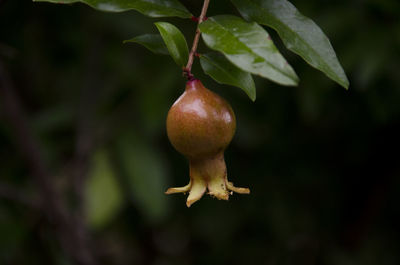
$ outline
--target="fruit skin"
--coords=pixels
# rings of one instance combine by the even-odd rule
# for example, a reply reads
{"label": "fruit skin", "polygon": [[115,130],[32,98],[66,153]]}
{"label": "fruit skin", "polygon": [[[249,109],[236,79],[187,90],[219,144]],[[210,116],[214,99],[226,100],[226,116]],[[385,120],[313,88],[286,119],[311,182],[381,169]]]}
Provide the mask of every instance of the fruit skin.
{"label": "fruit skin", "polygon": [[224,151],[229,144],[233,137],[236,129],[236,119],[233,111],[229,103],[213,92],[204,87],[200,80],[195,79],[187,82],[185,91],[172,106],[167,117],[167,131],[168,137],[175,149],[184,155],[189,159],[190,171],[190,183],[184,187],[168,189],[166,193],[169,194],[189,191],[189,196],[186,203],[188,207],[196,201],[200,199],[208,188],[210,195],[220,199],[228,200],[230,191],[234,191],[240,193],[250,193],[248,189],[234,187],[227,179],[227,172],[224,157]]}
{"label": "fruit skin", "polygon": [[205,88],[199,80],[187,81],[186,90],[173,105],[168,113],[167,122],[167,133],[170,140],[175,149],[187,157],[195,159],[215,154],[225,149],[231,141],[235,133],[236,127],[236,119],[232,109],[228,103],[222,98],[213,92]]}

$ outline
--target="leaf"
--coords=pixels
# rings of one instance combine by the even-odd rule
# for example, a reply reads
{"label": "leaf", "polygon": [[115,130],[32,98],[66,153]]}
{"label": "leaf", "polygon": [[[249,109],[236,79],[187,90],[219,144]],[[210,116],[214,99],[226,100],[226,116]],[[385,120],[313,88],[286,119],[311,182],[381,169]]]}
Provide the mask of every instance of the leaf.
{"label": "leaf", "polygon": [[150,143],[144,143],[142,139],[132,133],[119,136],[117,148],[118,159],[127,182],[127,186],[130,196],[142,214],[151,222],[158,222],[167,216],[169,208],[164,192],[167,186],[167,181],[166,166],[159,151],[154,148]]}
{"label": "leaf", "polygon": [[123,202],[121,192],[109,159],[105,151],[98,151],[94,156],[91,169],[90,168],[88,181],[86,185],[85,195],[86,201],[88,222],[92,227],[97,228],[101,227],[108,223],[117,213],[121,208]]}
{"label": "leaf", "polygon": [[101,11],[112,12],[120,12],[130,10],[135,10],[145,15],[152,17],[172,17],[174,16],[184,18],[189,18],[193,15],[177,0],[32,0],[35,2],[49,2],[63,4],[67,4],[79,2],[84,3],[92,7]]}
{"label": "leaf", "polygon": [[282,85],[297,85],[298,81],[298,77],[294,71],[277,49],[266,31],[262,27],[255,23],[249,23],[238,17],[227,15],[223,15],[210,18],[199,25],[200,30],[204,41],[210,48],[221,52],[226,56],[228,60],[243,70],[262,76]]}
{"label": "leaf", "polygon": [[169,54],[168,50],[163,41],[162,37],[158,34],[145,34],[133,38],[128,40],[123,41],[123,43],[131,43],[129,42],[141,44],[151,51],[156,54],[162,54],[167,55]]}
{"label": "leaf", "polygon": [[202,54],[200,57],[200,62],[204,72],[210,76],[216,81],[220,83],[235,86],[241,88],[249,97],[254,102],[256,98],[256,90],[254,82],[252,77],[250,73],[243,71],[235,66],[231,63],[222,55],[218,53],[209,53],[207,54]]}
{"label": "leaf", "polygon": [[171,24],[166,22],[157,22],[155,24],[159,31],[165,43],[170,54],[176,63],[180,66],[185,66],[188,59],[188,54],[189,54],[187,42],[186,42],[185,38],[178,28]]}
{"label": "leaf", "polygon": [[286,47],[303,58],[307,63],[323,72],[330,78],[348,90],[349,82],[337,58],[334,50],[329,40],[318,26],[310,19],[304,16],[289,2],[285,0],[231,0],[245,19],[255,21],[261,24],[269,26],[276,30],[283,41]]}

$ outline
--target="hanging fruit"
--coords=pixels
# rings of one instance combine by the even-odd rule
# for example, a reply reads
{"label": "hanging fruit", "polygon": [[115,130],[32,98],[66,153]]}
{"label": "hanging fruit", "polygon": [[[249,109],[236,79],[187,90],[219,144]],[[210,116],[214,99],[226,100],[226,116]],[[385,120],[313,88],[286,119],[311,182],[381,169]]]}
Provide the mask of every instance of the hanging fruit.
{"label": "hanging fruit", "polygon": [[187,82],[185,91],[173,105],[169,111],[167,118],[167,133],[170,141],[176,150],[185,156],[189,161],[190,173],[190,180],[189,184],[183,187],[171,188],[166,191],[166,194],[181,193],[189,192],[186,205],[189,207],[203,196],[208,189],[208,194],[222,200],[228,200],[229,196],[233,192],[244,194],[250,194],[249,188],[242,188],[234,187],[232,183],[227,180],[227,171],[224,156],[224,151],[231,141],[234,135],[236,128],[236,120],[232,109],[228,102],[213,92],[204,87],[200,80],[194,79]]}

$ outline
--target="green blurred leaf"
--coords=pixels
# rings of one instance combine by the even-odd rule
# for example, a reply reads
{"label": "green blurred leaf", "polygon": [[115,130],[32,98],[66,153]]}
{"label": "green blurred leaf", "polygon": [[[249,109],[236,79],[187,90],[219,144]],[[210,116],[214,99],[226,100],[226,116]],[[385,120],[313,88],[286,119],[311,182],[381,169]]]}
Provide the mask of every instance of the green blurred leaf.
{"label": "green blurred leaf", "polygon": [[123,202],[121,192],[109,159],[105,151],[98,151],[94,156],[92,163],[92,166],[89,172],[89,177],[86,188],[85,194],[86,198],[87,214],[88,222],[92,227],[97,228],[104,226],[116,215],[121,208]]}
{"label": "green blurred leaf", "polygon": [[254,102],[256,98],[256,90],[254,82],[252,77],[250,73],[243,71],[235,66],[230,62],[222,55],[218,53],[209,53],[207,54],[202,54],[200,57],[200,62],[204,72],[210,76],[216,81],[220,83],[235,86],[241,88],[249,97]]}
{"label": "green blurred leaf", "polygon": [[337,58],[334,50],[329,40],[320,28],[310,19],[302,15],[289,1],[283,0],[231,0],[235,5],[244,18],[255,21],[261,24],[269,26],[276,30],[281,38],[286,47],[303,58],[307,63],[323,72],[330,78],[338,83],[347,89],[349,85],[348,79]]}
{"label": "green blurred leaf", "polygon": [[120,12],[130,10],[135,10],[145,15],[152,17],[172,17],[174,16],[184,18],[190,18],[192,15],[179,1],[175,0],[32,0],[35,2],[49,2],[63,4],[67,4],[79,2],[84,3],[92,7],[101,11],[114,12]]}
{"label": "green blurred leaf", "polygon": [[164,162],[158,151],[153,148],[150,143],[144,143],[142,139],[138,139],[134,134],[127,134],[119,137],[117,148],[118,156],[122,169],[126,176],[131,196],[134,202],[141,212],[147,217],[150,222],[157,222],[163,219],[168,214],[168,204],[164,192],[167,186],[166,176],[166,167]]}
{"label": "green blurred leaf", "polygon": [[282,85],[297,85],[298,81],[298,77],[292,68],[280,53],[273,43],[269,35],[262,27],[255,23],[249,23],[238,17],[227,15],[222,15],[209,18],[209,19],[199,25],[205,43],[212,49],[222,52],[231,62],[243,70],[262,76]]}
{"label": "green blurred leaf", "polygon": [[157,22],[155,24],[159,31],[165,43],[170,54],[176,63],[180,66],[185,66],[187,62],[189,53],[188,48],[187,42],[186,42],[185,38],[178,28],[171,24],[166,22]]}
{"label": "green blurred leaf", "polygon": [[128,40],[123,41],[123,43],[131,43],[129,42],[141,44],[151,51],[156,54],[161,54],[168,55],[169,53],[167,48],[161,36],[157,34],[145,34],[133,38]]}

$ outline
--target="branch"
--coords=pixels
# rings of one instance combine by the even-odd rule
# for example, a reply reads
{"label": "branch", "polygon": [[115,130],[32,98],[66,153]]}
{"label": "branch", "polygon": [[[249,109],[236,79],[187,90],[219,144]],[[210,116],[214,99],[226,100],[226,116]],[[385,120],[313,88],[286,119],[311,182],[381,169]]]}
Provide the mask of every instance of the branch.
{"label": "branch", "polygon": [[34,137],[31,130],[29,129],[28,122],[8,73],[0,61],[0,100],[2,100],[2,106],[7,117],[14,132],[16,142],[33,175],[40,190],[41,200],[41,206],[47,218],[51,224],[55,226],[56,234],[58,237],[62,247],[67,255],[79,265],[91,265],[95,264],[92,256],[87,246],[80,240],[79,233],[70,222],[70,217],[67,213],[65,205],[62,202],[62,196],[55,187],[53,181],[53,177],[48,170],[41,154],[38,142]]}
{"label": "branch", "polygon": [[[198,26],[197,27],[194,39],[191,50],[189,54],[188,62],[186,66],[183,71],[185,76],[189,80],[193,80],[194,78],[193,74],[191,72],[192,66],[194,61],[194,57],[196,54],[197,48],[201,33]],[[204,21],[205,19],[210,0],[204,0],[203,7],[200,16],[198,20],[198,25]]]}

